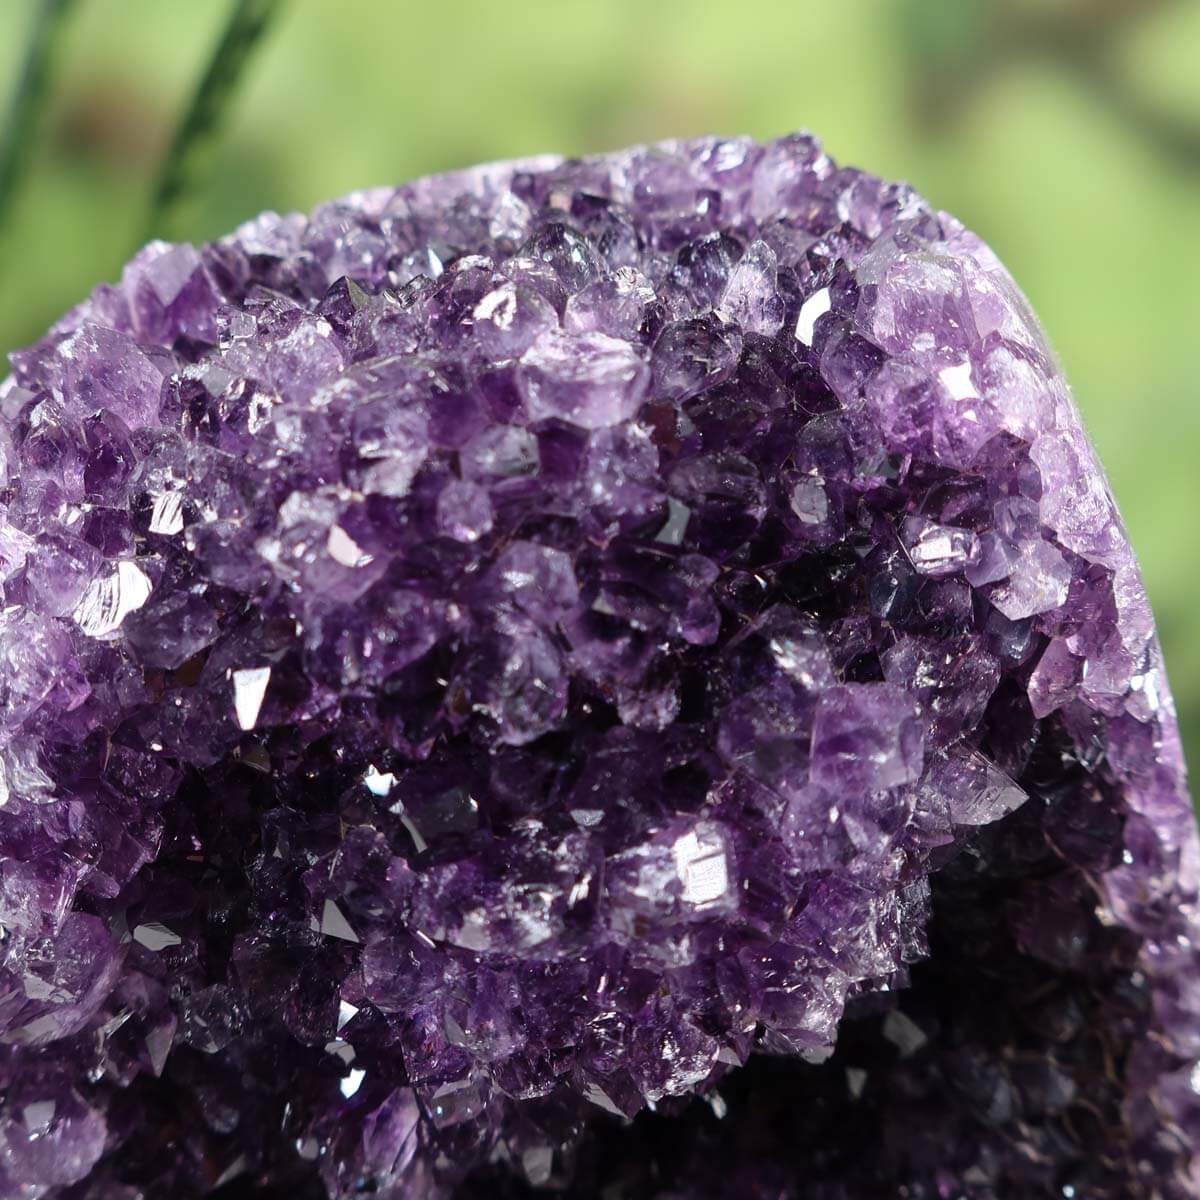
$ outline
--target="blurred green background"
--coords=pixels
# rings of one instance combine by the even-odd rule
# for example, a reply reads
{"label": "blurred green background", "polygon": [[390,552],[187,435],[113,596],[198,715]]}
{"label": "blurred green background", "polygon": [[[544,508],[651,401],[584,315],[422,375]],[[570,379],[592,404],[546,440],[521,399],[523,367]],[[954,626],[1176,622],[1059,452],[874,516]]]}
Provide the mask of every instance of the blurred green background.
{"label": "blurred green background", "polygon": [[[199,183],[160,231],[192,240],[218,235],[263,208],[304,209],[342,192],[479,161],[549,150],[578,154],[668,136],[715,132],[771,136],[804,126],[820,133],[835,158],[909,181],[979,231],[999,252],[1030,296],[1057,346],[1116,490],[1148,578],[1193,764],[1200,761],[1200,532],[1200,3],[1195,0],[620,0],[459,0],[453,5],[373,0],[285,1],[251,62]],[[112,278],[148,229],[149,201],[164,153],[231,9],[225,0],[75,0],[56,49],[52,86],[0,253],[0,351],[29,342],[99,280]],[[0,87],[12,92],[37,0],[1,0]]]}

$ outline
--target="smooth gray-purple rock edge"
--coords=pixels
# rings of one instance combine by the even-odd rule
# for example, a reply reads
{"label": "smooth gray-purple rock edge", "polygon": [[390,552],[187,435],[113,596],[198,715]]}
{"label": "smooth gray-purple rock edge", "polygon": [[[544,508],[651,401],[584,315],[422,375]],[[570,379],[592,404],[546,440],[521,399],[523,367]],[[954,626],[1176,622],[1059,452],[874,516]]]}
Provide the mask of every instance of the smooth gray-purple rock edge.
{"label": "smooth gray-purple rock edge", "polygon": [[835,165],[811,136],[766,143],[699,138],[570,162],[546,156],[355,194],[304,217],[264,214],[212,246],[152,244],[13,363],[0,395],[0,1196],[5,1200],[525,1197],[549,1191],[578,1200],[1119,1200],[1200,1197],[1200,989],[1197,832],[1153,622],[1131,548],[1059,367],[1027,303],[988,247],[907,187]]}

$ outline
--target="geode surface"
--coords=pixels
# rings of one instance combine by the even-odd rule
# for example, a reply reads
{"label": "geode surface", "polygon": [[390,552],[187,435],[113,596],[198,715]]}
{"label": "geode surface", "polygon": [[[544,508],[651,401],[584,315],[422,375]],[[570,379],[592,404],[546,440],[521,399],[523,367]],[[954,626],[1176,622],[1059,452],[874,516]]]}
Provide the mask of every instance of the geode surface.
{"label": "geode surface", "polygon": [[572,162],[542,157],[356,194],[305,217],[267,214],[202,249],[155,243],[13,363],[0,399],[0,1190],[3,1200],[152,1200],[209,1196],[804,1200],[1197,1197],[1191,1145],[1200,1121],[1197,841],[1170,696],[1135,559],[1061,373],[1026,302],[987,246],[908,188],[836,166],[808,136],[771,143],[703,138]]}

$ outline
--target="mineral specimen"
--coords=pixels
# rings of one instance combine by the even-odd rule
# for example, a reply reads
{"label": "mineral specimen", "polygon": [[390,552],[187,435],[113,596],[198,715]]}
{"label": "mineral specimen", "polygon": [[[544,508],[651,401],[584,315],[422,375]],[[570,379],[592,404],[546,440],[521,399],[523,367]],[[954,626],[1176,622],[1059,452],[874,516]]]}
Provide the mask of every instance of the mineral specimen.
{"label": "mineral specimen", "polygon": [[158,1200],[208,1196],[653,1198],[1178,1200],[1200,1194],[1191,1146],[1200,1124],[1197,843],[1170,697],[1135,560],[1061,374],[1029,307],[987,247],[907,188],[836,166],[809,136],[768,143],[704,138],[577,161],[537,158],[354,195],[305,217],[266,214],[208,247],[151,245],[32,348],[16,353],[0,401],[0,1189],[5,1200]]}

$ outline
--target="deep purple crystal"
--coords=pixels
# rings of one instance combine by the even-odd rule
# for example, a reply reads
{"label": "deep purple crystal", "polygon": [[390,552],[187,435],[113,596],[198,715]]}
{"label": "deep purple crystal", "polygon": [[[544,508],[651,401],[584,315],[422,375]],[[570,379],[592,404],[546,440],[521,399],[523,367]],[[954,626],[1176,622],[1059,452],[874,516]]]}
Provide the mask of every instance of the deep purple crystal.
{"label": "deep purple crystal", "polygon": [[503,164],[349,197],[306,217],[266,214],[210,247],[152,245],[14,363],[0,394],[0,1190],[3,1200],[150,1200],[206,1196],[585,1197],[801,1200],[1197,1197],[1191,1143],[1200,1130],[1200,985],[1197,836],[1153,623],[1130,547],[1060,371],[1024,299],[986,246],[910,190],[833,164],[811,137],[770,142],[693,140],[584,160]]}

